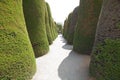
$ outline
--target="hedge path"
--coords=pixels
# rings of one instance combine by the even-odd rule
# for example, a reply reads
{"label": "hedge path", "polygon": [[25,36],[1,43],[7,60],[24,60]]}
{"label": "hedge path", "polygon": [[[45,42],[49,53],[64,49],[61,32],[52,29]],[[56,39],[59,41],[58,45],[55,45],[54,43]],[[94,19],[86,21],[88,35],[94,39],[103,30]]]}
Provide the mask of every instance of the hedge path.
{"label": "hedge path", "polygon": [[72,51],[72,46],[68,45],[66,45],[66,43],[64,39],[63,40],[62,35],[59,35],[57,38],[50,47],[50,49],[49,53],[43,56],[36,59],[37,69],[37,71],[35,75],[32,80],[88,80],[88,69],[90,58],[90,56],[86,55],[81,55],[76,53]]}

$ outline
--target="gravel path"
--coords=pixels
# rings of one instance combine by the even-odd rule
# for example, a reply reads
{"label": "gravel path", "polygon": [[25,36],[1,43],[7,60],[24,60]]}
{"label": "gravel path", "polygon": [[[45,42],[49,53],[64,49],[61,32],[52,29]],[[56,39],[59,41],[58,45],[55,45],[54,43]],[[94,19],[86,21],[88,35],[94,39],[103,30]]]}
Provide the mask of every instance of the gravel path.
{"label": "gravel path", "polygon": [[86,55],[81,55],[76,53],[72,51],[72,47],[71,45],[67,45],[65,41],[62,37],[62,35],[59,35],[57,38],[50,47],[50,51],[45,55],[36,59],[37,69],[37,71],[35,75],[32,80],[89,80],[88,77],[88,69],[90,58],[90,56]]}

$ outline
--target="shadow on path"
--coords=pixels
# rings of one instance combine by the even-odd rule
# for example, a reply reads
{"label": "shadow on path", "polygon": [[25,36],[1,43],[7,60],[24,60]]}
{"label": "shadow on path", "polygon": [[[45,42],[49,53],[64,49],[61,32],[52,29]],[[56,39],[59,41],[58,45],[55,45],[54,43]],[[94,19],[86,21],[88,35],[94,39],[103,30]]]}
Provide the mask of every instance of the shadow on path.
{"label": "shadow on path", "polygon": [[61,79],[62,80],[88,80],[88,70],[89,66],[90,56],[86,55],[82,55],[78,54],[73,51],[71,51],[68,57],[63,60],[58,69],[58,74]]}
{"label": "shadow on path", "polygon": [[72,45],[64,44],[66,45],[62,46],[62,48],[68,50],[72,50],[73,48],[73,46]]}

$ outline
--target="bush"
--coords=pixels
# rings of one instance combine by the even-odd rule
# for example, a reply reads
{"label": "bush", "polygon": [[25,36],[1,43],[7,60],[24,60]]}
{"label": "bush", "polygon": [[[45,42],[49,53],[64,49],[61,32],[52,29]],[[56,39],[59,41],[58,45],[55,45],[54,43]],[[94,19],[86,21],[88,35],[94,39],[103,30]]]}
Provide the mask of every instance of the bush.
{"label": "bush", "polygon": [[71,12],[68,16],[69,17],[65,20],[64,25],[64,37],[68,42],[68,37],[69,33],[68,35],[70,26],[72,14]]}
{"label": "bush", "polygon": [[35,61],[35,59],[31,44],[29,40],[29,39],[25,24],[22,9],[22,0],[0,0],[0,80],[30,80],[34,74],[36,70]]}
{"label": "bush", "polygon": [[48,18],[49,16],[48,20],[49,18],[50,31],[51,29],[52,40],[54,40],[57,36],[58,35],[57,32],[56,25],[52,17],[50,7],[48,3],[46,3],[47,8],[48,12]]}
{"label": "bush", "polygon": [[120,78],[120,40],[118,40],[107,39],[104,44],[99,44],[93,52],[95,53],[92,54],[92,58],[90,66],[90,70],[91,76],[95,77],[96,79],[97,80],[119,80]]}
{"label": "bush", "polygon": [[67,29],[68,25],[67,27],[68,23],[68,19],[67,18],[64,22],[63,31],[63,36],[66,40],[67,36]]}
{"label": "bush", "polygon": [[79,7],[76,7],[73,12],[72,11],[70,22],[69,20],[69,25],[67,26],[69,26],[68,30],[68,34],[67,39],[68,44],[73,44],[74,35],[75,27],[76,29],[76,24],[78,20],[78,17]]}
{"label": "bush", "polygon": [[60,33],[64,32],[62,30],[62,24],[58,23],[56,24],[57,28],[57,32]]}
{"label": "bush", "polygon": [[37,57],[41,56],[47,53],[49,49],[49,45],[46,32],[45,17],[45,6],[46,8],[45,1],[43,0],[23,0],[23,5],[25,17],[27,27],[30,38],[35,54],[36,58]]}
{"label": "bush", "polygon": [[53,39],[52,41],[52,35],[49,22],[49,18],[47,5],[49,3],[46,3],[45,18],[46,30],[46,32],[49,44],[52,44]]}
{"label": "bush", "polygon": [[73,45],[73,50],[80,53],[85,54],[89,54],[91,53],[94,41],[96,28],[97,26],[98,19],[101,8],[102,0],[82,0],[80,1],[79,16],[78,21],[75,32],[74,36]]}
{"label": "bush", "polygon": [[96,79],[97,80],[119,80],[120,78],[120,48],[120,29],[119,27],[120,19],[119,15],[120,17],[120,1],[116,0],[103,0],[103,3],[101,12],[98,24],[97,29],[96,35],[94,48],[93,51],[91,58],[90,68],[90,72],[91,76],[95,77]]}

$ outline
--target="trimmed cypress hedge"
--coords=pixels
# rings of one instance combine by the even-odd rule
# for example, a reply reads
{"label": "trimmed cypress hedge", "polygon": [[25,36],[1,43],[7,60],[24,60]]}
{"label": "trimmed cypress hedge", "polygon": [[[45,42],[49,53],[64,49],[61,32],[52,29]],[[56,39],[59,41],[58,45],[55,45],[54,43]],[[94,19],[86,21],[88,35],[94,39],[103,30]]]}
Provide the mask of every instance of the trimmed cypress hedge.
{"label": "trimmed cypress hedge", "polygon": [[35,54],[36,58],[37,57],[41,56],[47,53],[49,49],[49,44],[47,38],[46,30],[45,19],[45,9],[46,5],[44,0],[23,0],[23,5],[25,17],[26,22],[28,31],[30,38]]}
{"label": "trimmed cypress hedge", "polygon": [[72,11],[70,22],[69,20],[69,25],[67,26],[69,26],[67,40],[68,44],[73,44],[74,34],[74,33],[76,26],[77,20],[78,22],[78,17],[79,7],[76,7],[73,12]]}
{"label": "trimmed cypress hedge", "polygon": [[47,9],[48,11],[49,23],[50,28],[52,36],[52,40],[53,40],[57,37],[58,33],[57,35],[57,29],[55,28],[57,28],[55,23],[52,17],[50,7],[48,3],[46,3]]}
{"label": "trimmed cypress hedge", "polygon": [[67,27],[68,23],[68,19],[67,18],[64,22],[63,35],[63,36],[66,40],[67,36],[67,31],[68,27],[67,29],[68,25]]}
{"label": "trimmed cypress hedge", "polygon": [[46,3],[45,18],[46,30],[48,40],[49,44],[52,44],[53,39],[52,41],[52,35],[49,22],[49,21],[48,8],[47,7],[48,3]]}
{"label": "trimmed cypress hedge", "polygon": [[97,27],[95,43],[93,51],[91,58],[90,69],[90,74],[91,76],[96,78],[96,80],[119,80],[120,78],[120,27],[119,29],[120,23],[120,1],[118,0],[104,0],[102,9],[100,18],[98,23],[98,27]]}
{"label": "trimmed cypress hedge", "polygon": [[34,74],[36,70],[35,61],[35,59],[31,44],[29,40],[29,39],[25,24],[22,9],[22,0],[0,0],[0,80],[30,80]]}
{"label": "trimmed cypress hedge", "polygon": [[71,21],[72,13],[72,12],[67,16],[69,17],[65,20],[64,25],[64,37],[68,42],[68,37],[69,33],[68,35],[69,31]]}
{"label": "trimmed cypress hedge", "polygon": [[75,32],[74,36],[73,45],[73,50],[80,53],[85,54],[89,54],[91,53],[94,41],[95,33],[97,25],[99,15],[101,8],[102,0],[81,0],[80,3],[79,13],[79,17]]}

